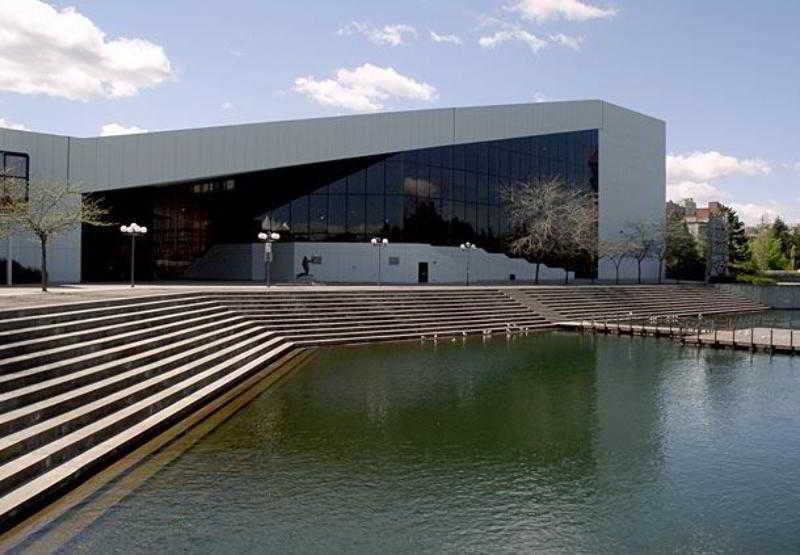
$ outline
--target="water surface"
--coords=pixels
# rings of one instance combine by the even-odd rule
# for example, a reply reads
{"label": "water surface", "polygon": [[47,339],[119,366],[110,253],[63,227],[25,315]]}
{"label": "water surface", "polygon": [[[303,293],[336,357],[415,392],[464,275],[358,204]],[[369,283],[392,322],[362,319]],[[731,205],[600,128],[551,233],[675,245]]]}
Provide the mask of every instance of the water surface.
{"label": "water surface", "polygon": [[[266,392],[72,538],[62,549],[66,552],[129,553],[201,551],[215,553],[288,552],[514,552],[534,550],[612,552],[672,551],[797,551],[800,538],[800,360],[712,350],[701,351],[652,338],[598,337],[554,333],[523,338],[420,345],[416,343],[323,349],[292,378]],[[59,524],[70,524],[70,513]]]}

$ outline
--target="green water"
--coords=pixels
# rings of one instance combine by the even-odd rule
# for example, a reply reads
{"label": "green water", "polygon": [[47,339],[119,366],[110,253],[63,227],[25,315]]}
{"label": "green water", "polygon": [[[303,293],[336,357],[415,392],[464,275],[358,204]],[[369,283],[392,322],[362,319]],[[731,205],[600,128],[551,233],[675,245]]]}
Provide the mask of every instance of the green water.
{"label": "green water", "polygon": [[524,338],[421,345],[414,343],[321,350],[298,374],[262,395],[64,544],[63,552],[148,553],[197,551],[216,553],[291,552],[514,552],[535,550],[608,552],[679,551],[797,551],[800,547],[800,359],[694,349],[655,339],[548,334]]}

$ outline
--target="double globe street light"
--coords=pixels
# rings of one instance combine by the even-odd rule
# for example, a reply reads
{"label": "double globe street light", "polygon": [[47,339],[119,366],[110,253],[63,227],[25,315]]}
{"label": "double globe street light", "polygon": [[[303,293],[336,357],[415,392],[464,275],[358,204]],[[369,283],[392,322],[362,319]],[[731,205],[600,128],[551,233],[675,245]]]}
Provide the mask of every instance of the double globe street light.
{"label": "double globe street light", "polygon": [[468,287],[470,283],[470,263],[471,255],[472,251],[477,250],[477,246],[475,244],[468,242],[461,244],[459,248],[464,252],[466,256],[466,277],[465,282]]}
{"label": "double globe street light", "polygon": [[264,242],[265,273],[266,288],[270,288],[270,268],[273,256],[272,249],[272,243],[276,241],[280,240],[280,234],[273,232],[268,233],[264,232],[260,232],[257,237],[260,241]]}
{"label": "double globe street light", "polygon": [[372,238],[370,241],[371,245],[377,248],[377,285],[380,286],[381,284],[381,252],[382,248],[388,246],[389,242],[388,238]]}
{"label": "double globe street light", "polygon": [[120,231],[124,234],[131,236],[131,251],[130,274],[130,283],[132,288],[135,287],[135,241],[138,236],[144,236],[147,232],[147,226],[140,226],[136,223],[132,223],[127,226],[124,225],[120,226]]}

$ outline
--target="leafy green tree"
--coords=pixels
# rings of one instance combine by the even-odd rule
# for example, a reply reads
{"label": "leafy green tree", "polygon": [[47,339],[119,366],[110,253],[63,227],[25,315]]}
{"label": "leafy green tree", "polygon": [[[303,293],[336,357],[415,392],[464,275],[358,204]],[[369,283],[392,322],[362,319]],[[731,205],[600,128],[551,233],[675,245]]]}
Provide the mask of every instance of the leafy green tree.
{"label": "leafy green tree", "polygon": [[773,238],[779,241],[781,251],[784,256],[788,258],[792,243],[792,235],[789,228],[785,222],[778,216],[775,219],[770,229]]}
{"label": "leafy green tree", "polygon": [[668,205],[666,215],[666,231],[667,243],[666,276],[676,279],[702,279],[704,271],[704,262],[700,254],[700,248],[694,237],[689,231],[683,216],[683,212],[675,205]]}
{"label": "leafy green tree", "polygon": [[723,206],[724,215],[727,221],[727,225],[729,236],[729,243],[728,248],[729,260],[730,264],[743,263],[749,260],[750,256],[749,247],[749,243],[744,224],[740,219],[736,211],[732,207]]}
{"label": "leafy green tree", "polygon": [[775,235],[773,229],[769,228],[760,231],[752,241],[750,246],[753,264],[760,270],[782,270],[787,268],[789,262],[783,251],[780,240]]}

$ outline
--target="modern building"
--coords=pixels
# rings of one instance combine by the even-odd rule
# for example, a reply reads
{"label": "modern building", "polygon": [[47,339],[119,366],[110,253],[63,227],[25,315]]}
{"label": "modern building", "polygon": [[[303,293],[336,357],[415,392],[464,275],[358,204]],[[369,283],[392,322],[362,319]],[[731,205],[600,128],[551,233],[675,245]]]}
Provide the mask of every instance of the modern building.
{"label": "modern building", "polygon": [[[115,222],[145,224],[150,231],[137,248],[137,275],[144,279],[260,279],[263,275],[263,248],[255,238],[262,229],[274,229],[283,236],[275,248],[275,278],[290,279],[302,271],[300,260],[306,258],[314,275],[323,281],[372,281],[377,276],[376,259],[380,255],[384,282],[461,282],[469,255],[473,281],[531,279],[530,263],[503,255],[509,226],[499,194],[503,187],[536,177],[561,177],[571,186],[595,191],[598,196],[598,237],[613,240],[629,222],[663,220],[665,197],[665,122],[602,101],[591,100],[372,114],[161,132],[113,137],[77,138],[0,129],[0,152],[4,152],[3,182],[18,187],[21,180],[67,181],[87,195],[100,195],[112,210]],[[50,252],[51,278],[57,281],[113,281],[127,278],[129,244],[116,227],[83,228],[54,242]],[[39,251],[33,241],[15,237],[12,247],[14,259],[26,266],[39,266]],[[606,277],[614,275],[601,260],[599,268],[587,266],[579,271]],[[371,237],[388,238],[389,247],[370,250]],[[471,255],[457,248],[466,241],[482,247]],[[654,278],[657,262],[646,269]],[[633,264],[622,273],[635,276]]]}

